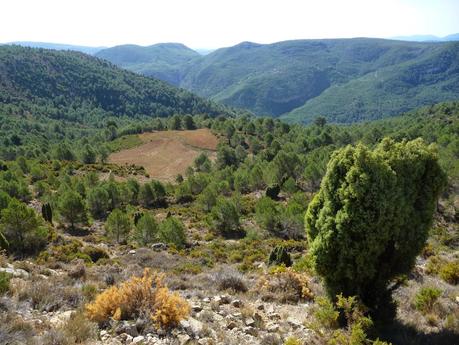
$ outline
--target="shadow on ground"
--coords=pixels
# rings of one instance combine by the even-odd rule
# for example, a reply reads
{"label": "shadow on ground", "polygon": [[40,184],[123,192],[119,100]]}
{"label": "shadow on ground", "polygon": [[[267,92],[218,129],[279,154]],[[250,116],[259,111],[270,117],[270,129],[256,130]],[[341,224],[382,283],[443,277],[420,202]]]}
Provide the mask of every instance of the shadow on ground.
{"label": "shadow on ground", "polygon": [[421,333],[413,327],[403,324],[398,321],[394,321],[391,325],[381,326],[379,329],[379,339],[391,343],[394,345],[459,345],[459,330],[456,332],[446,330],[436,333]]}

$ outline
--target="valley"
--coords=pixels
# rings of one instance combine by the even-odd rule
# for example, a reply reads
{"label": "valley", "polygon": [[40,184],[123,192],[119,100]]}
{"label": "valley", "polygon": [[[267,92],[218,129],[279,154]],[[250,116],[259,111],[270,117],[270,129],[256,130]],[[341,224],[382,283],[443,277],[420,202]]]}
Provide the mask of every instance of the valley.
{"label": "valley", "polygon": [[[325,116],[330,122],[345,123],[378,119],[399,114],[428,104],[456,100],[458,92],[458,80],[459,42],[412,42],[365,38],[350,39],[296,40],[265,44],[246,42],[227,48],[222,48],[204,56],[192,55],[189,48],[172,44],[157,45],[149,47],[119,46],[100,51],[96,55],[127,69],[163,80],[229,106],[248,109],[258,115],[279,116],[291,122],[310,123],[318,116]],[[175,66],[162,66],[157,62],[166,58]],[[164,53],[158,50],[160,46],[168,50]]]}

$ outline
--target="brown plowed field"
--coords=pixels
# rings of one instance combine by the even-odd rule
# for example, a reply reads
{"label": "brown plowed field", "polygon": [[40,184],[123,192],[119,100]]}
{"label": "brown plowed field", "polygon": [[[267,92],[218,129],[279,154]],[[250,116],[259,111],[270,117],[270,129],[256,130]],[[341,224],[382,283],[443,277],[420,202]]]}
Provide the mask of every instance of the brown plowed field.
{"label": "brown plowed field", "polygon": [[183,174],[188,166],[192,165],[193,161],[200,153],[204,151],[208,152],[211,159],[215,159],[215,152],[218,141],[217,137],[212,134],[209,129],[197,129],[199,130],[177,131],[163,131],[150,133],[146,133],[139,135],[144,144],[134,148],[120,151],[112,154],[109,158],[109,162],[120,165],[129,164],[134,164],[139,166],[143,166],[151,178],[166,181],[173,181],[178,173]]}

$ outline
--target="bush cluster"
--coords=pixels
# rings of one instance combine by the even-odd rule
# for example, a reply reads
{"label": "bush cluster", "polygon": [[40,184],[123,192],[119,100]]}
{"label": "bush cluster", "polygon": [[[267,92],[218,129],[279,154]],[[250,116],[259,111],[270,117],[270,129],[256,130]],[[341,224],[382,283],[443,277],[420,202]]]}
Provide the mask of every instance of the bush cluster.
{"label": "bush cluster", "polygon": [[187,318],[190,312],[190,307],[188,303],[176,293],[171,293],[164,284],[164,275],[146,269],[142,277],[132,277],[127,281],[117,286],[110,287],[95,298],[94,302],[86,305],[86,312],[90,320],[101,323],[111,318],[118,320],[135,319],[139,316],[144,315],[149,315],[152,321],[158,326],[164,328],[168,328],[177,325],[180,320]]}

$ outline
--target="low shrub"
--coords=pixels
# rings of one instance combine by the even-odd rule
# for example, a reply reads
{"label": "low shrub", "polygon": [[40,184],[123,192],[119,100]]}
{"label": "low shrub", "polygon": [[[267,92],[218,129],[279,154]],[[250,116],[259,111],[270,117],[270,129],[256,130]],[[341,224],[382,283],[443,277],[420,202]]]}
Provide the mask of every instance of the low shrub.
{"label": "low shrub", "polygon": [[424,313],[431,312],[436,302],[441,294],[441,290],[435,288],[429,287],[425,287],[420,289],[420,290],[415,296],[414,301],[414,305],[416,309]]}
{"label": "low shrub", "polygon": [[98,332],[98,328],[96,323],[89,321],[83,312],[79,311],[72,314],[70,318],[62,327],[62,331],[65,336],[67,340],[70,340],[70,344],[85,344],[89,340],[93,340],[97,339]]}
{"label": "low shrub", "polygon": [[138,316],[147,314],[156,325],[163,328],[168,328],[177,325],[180,320],[187,318],[190,312],[190,307],[188,303],[176,293],[171,293],[163,283],[164,275],[145,269],[144,273],[142,277],[132,277],[127,281],[117,286],[112,286],[97,296],[94,302],[86,305],[86,313],[90,320],[101,323],[107,321],[110,317],[116,320],[131,319],[136,319]]}
{"label": "low shrub", "polygon": [[92,260],[90,256],[82,251],[83,246],[81,242],[76,240],[72,240],[72,241],[62,245],[58,245],[50,246],[47,251],[43,251],[38,258],[38,262],[40,263],[56,261],[60,261],[65,263],[69,263],[76,259],[80,259],[87,263],[92,263]]}
{"label": "low shrub", "polygon": [[288,337],[284,343],[284,345],[302,345],[301,341],[298,338],[294,337],[289,337],[289,339]]}
{"label": "low shrub", "polygon": [[96,288],[98,287],[92,284],[87,284],[82,286],[81,290],[85,301],[91,301],[96,297],[98,289]]}
{"label": "low shrub", "polygon": [[289,268],[292,264],[292,260],[290,255],[284,246],[276,246],[271,252],[268,259],[268,264],[271,265],[283,265]]}
{"label": "low shrub", "polygon": [[14,292],[20,301],[26,300],[30,301],[32,308],[41,311],[46,311],[48,312],[57,310],[63,307],[75,308],[80,304],[82,296],[79,288],[71,286],[66,286],[62,281],[50,278],[49,279],[33,281],[22,284],[17,284],[14,288]]}
{"label": "low shrub", "polygon": [[235,292],[245,292],[248,290],[246,281],[243,275],[233,268],[228,266],[225,266],[217,272],[212,276],[212,280],[213,280],[218,290],[231,290]]}
{"label": "low shrub", "polygon": [[80,279],[85,278],[86,274],[86,268],[83,262],[79,261],[81,262],[75,263],[75,264],[67,273],[70,278],[76,279]]}
{"label": "low shrub", "polygon": [[188,262],[183,264],[178,266],[179,267],[174,268],[174,273],[179,274],[185,273],[192,274],[198,274],[202,272],[202,267],[198,264],[190,262]]}
{"label": "low shrub", "polygon": [[7,293],[9,290],[11,275],[11,274],[4,272],[0,272],[0,295]]}
{"label": "low shrub", "polygon": [[108,254],[104,249],[93,246],[85,246],[82,252],[86,255],[90,257],[90,258],[93,263],[97,263],[100,259],[109,259],[109,255]]}
{"label": "low shrub", "polygon": [[451,284],[456,285],[459,283],[459,260],[454,261],[446,263],[440,268],[439,273],[440,278],[447,282]]}
{"label": "low shrub", "polygon": [[[367,312],[365,308],[355,296],[345,297],[339,294],[336,298],[336,306],[328,299],[324,297],[320,297],[316,299],[316,305],[313,311],[313,321],[308,325],[315,333],[318,338],[320,343],[325,343],[331,345],[390,345],[377,339],[373,340],[368,338],[367,333],[373,326],[373,321],[367,316]],[[341,319],[346,326],[345,328],[340,328],[340,323]]]}
{"label": "low shrub", "polygon": [[309,280],[308,276],[302,273],[298,273],[289,268],[283,268],[273,269],[270,273],[265,275],[260,278],[256,286],[256,289],[261,295],[262,300],[267,301],[277,301],[281,303],[296,303],[302,300],[310,300],[313,298],[313,294],[309,288]]}

